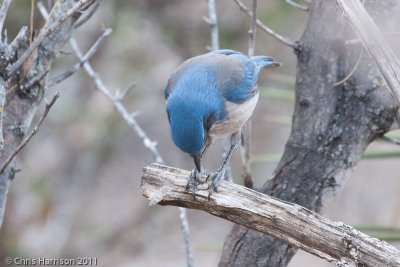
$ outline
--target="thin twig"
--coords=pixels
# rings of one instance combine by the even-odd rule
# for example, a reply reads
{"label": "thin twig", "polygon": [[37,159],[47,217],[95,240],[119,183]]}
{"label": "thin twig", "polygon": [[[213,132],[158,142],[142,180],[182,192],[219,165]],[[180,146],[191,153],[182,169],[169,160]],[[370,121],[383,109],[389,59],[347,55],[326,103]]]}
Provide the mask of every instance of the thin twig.
{"label": "thin twig", "polygon": [[309,11],[309,6],[300,4],[295,2],[292,0],[286,0],[286,2],[294,7],[304,11]]}
{"label": "thin twig", "polygon": [[57,92],[53,97],[49,103],[46,103],[45,109],[42,115],[32,131],[25,138],[22,142],[7,159],[0,168],[0,174],[2,174],[8,165],[12,162],[15,157],[29,142],[32,138],[38,131],[43,122],[47,116],[50,110],[58,98],[59,98],[60,94]]}
{"label": "thin twig", "polygon": [[[142,140],[144,144],[152,153],[156,162],[163,162],[163,161],[156,147],[156,142],[151,140],[137,122],[130,114],[125,107],[117,97],[111,93],[111,92],[103,82],[100,77],[100,76],[92,67],[87,61],[83,66],[88,75],[92,78],[95,83],[98,90],[110,100],[114,107],[122,116],[135,132]],[[72,49],[81,61],[84,58],[79,48],[77,43],[74,39],[70,39],[70,44]]]}
{"label": "thin twig", "polygon": [[354,74],[358,67],[361,61],[363,55],[363,51],[364,49],[365,48],[361,47],[361,50],[357,61],[353,68],[350,72],[346,77],[339,81],[334,84],[333,85],[333,86],[337,86],[345,82],[346,81]]}
{"label": "thin twig", "polygon": [[51,25],[43,29],[26,51],[19,57],[17,61],[10,65],[6,69],[6,74],[8,78],[24,63],[42,42],[52,33],[56,30],[71,16],[82,9],[86,8],[96,0],[81,0],[66,12],[64,16],[60,18]]}
{"label": "thin twig", "polygon": [[128,93],[132,91],[136,86],[136,82],[131,82],[123,91],[117,90],[115,95],[117,99],[118,98],[121,102],[123,100]]}
{"label": "thin twig", "polygon": [[253,57],[255,53],[256,34],[257,26],[257,6],[258,2],[257,0],[253,0],[252,9],[252,20],[249,32],[249,42],[248,55],[249,57]]}
{"label": "thin twig", "polygon": [[49,70],[47,69],[46,68],[43,72],[37,75],[24,84],[19,86],[19,89],[23,91],[28,89],[32,87],[34,85],[38,83],[48,74]]}
{"label": "thin twig", "polygon": [[105,38],[111,34],[112,30],[108,28],[108,29],[103,30],[103,31],[100,36],[88,51],[82,58],[81,61],[72,66],[70,69],[59,75],[53,78],[47,83],[47,87],[49,88],[63,81],[71,76],[79,70],[84,64],[85,63],[90,60],[90,59],[97,51],[105,39]]}
{"label": "thin twig", "polygon": [[4,0],[0,8],[0,43],[2,40],[2,33],[6,16],[8,11],[11,0]]}
{"label": "thin twig", "polygon": [[[261,21],[257,19],[257,26],[262,30],[276,39],[280,42],[287,46],[288,46],[294,49],[297,47],[296,43],[292,40],[279,34],[275,32],[271,29],[262,23]],[[240,0],[234,0],[235,2],[240,8],[243,11],[249,16],[252,17],[252,13],[250,9]]]}
{"label": "thin twig", "polygon": [[88,13],[88,14],[77,22],[74,27],[76,29],[78,28],[88,21],[93,15],[97,10],[100,4],[101,3],[97,2],[95,4]]}
{"label": "thin twig", "polygon": [[393,144],[400,145],[400,140],[392,138],[385,136],[383,136],[379,138],[381,139],[381,140],[392,143]]}
{"label": "thin twig", "polygon": [[208,23],[210,27],[211,39],[211,49],[212,51],[220,49],[219,48],[219,37],[218,24],[215,0],[207,0],[208,4],[208,10],[209,14],[208,18],[204,18],[207,24]]}
{"label": "thin twig", "polygon": [[29,41],[31,45],[32,44],[34,35],[34,16],[35,4],[35,0],[31,0],[31,6],[30,23],[30,37]]}

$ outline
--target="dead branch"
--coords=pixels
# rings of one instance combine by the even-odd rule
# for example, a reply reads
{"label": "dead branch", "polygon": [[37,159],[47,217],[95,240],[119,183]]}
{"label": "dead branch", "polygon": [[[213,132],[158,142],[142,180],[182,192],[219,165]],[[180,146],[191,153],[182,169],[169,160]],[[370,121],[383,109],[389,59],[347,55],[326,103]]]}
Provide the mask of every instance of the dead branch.
{"label": "dead branch", "polygon": [[208,4],[208,8],[209,16],[204,18],[205,22],[210,25],[211,42],[211,45],[210,50],[218,50],[219,48],[219,39],[218,24],[216,8],[215,4],[215,0],[207,0]]}
{"label": "dead branch", "polygon": [[149,199],[151,205],[157,204],[178,206],[206,211],[211,214],[258,231],[289,243],[294,246],[340,266],[369,266],[373,267],[380,266],[400,266],[400,251],[385,242],[370,237],[341,222],[333,222],[301,206],[273,198],[266,195],[233,183],[222,181],[217,194],[213,194],[208,201],[208,190],[200,190],[196,192],[196,199],[194,200],[192,194],[186,190],[186,181],[191,172],[156,164],[144,167],[141,184],[142,194]]}
{"label": "dead branch", "polygon": [[104,41],[107,36],[111,34],[111,30],[109,29],[104,29],[101,34],[95,42],[87,52],[81,59],[78,63],[74,64],[70,69],[59,75],[49,80],[48,85],[49,88],[61,82],[70,77],[78,71],[85,63],[89,61],[91,57],[95,54]]}
{"label": "dead branch", "polygon": [[375,23],[359,0],[335,0],[342,9],[345,17],[353,27],[355,31],[359,36],[364,46],[373,58],[381,72],[397,105],[400,106],[400,63],[392,49]]}

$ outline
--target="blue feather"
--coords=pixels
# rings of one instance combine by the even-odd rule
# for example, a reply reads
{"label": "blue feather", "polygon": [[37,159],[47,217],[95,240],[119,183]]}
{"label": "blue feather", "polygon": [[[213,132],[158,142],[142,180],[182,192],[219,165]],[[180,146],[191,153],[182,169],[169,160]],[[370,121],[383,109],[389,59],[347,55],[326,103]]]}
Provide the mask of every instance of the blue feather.
{"label": "blue feather", "polygon": [[253,56],[251,59],[254,63],[260,67],[267,68],[273,66],[273,67],[277,67],[281,65],[281,63],[275,61],[272,57],[266,56]]}
{"label": "blue feather", "polygon": [[171,128],[172,138],[175,144],[183,151],[192,155],[200,152],[204,146],[207,136],[206,129],[206,123],[210,117],[215,117],[216,120],[222,120],[225,115],[224,100],[220,92],[216,87],[215,76],[213,69],[206,65],[195,64],[185,70],[184,75],[180,76],[174,88],[167,101],[167,110],[169,117]]}
{"label": "blue feather", "polygon": [[197,56],[186,61],[172,74],[164,91],[164,95],[167,100],[167,109],[171,130],[172,138],[174,142],[181,150],[192,155],[201,152],[205,145],[208,135],[208,131],[214,123],[221,121],[228,117],[225,105],[226,101],[237,103],[242,103],[252,98],[258,91],[256,84],[259,73],[261,68],[276,64],[272,58],[264,56],[258,56],[250,58],[240,52],[225,49],[214,51],[204,55]]}

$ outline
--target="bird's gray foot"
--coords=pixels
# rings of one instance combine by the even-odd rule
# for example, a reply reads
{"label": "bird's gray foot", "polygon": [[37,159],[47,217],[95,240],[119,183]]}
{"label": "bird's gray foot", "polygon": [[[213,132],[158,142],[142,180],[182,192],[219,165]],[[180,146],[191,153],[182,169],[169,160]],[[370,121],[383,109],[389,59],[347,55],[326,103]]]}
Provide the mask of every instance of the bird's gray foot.
{"label": "bird's gray foot", "polygon": [[[218,192],[218,187],[221,181],[224,177],[225,173],[225,169],[226,168],[222,167],[215,172],[208,174],[207,178],[207,182],[209,183],[208,189],[209,193],[208,198],[210,201],[210,197],[213,192]],[[209,179],[211,179],[210,183],[209,180]]]}
{"label": "bird's gray foot", "polygon": [[201,181],[201,173],[198,172],[197,169],[193,169],[189,177],[188,178],[187,183],[186,190],[188,190],[192,193],[193,197],[193,199],[195,199],[195,195],[198,185],[205,183],[203,182],[205,181]]}

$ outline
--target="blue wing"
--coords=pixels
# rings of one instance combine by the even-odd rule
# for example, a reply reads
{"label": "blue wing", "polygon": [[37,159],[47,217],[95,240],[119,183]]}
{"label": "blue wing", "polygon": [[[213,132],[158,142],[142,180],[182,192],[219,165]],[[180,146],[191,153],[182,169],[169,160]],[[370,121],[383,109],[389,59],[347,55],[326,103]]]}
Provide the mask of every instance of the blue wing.
{"label": "blue wing", "polygon": [[269,66],[276,63],[271,57],[263,56],[257,56],[250,58],[240,52],[232,50],[218,50],[210,53],[222,56],[218,60],[217,66],[218,72],[217,85],[221,91],[226,100],[236,103],[241,103],[253,97],[258,91],[258,89],[256,85],[259,73],[261,68]]}
{"label": "blue wing", "polygon": [[261,68],[277,64],[271,57],[263,56],[257,56],[250,58],[240,52],[232,50],[225,49],[223,50],[218,50],[199,56],[195,57],[184,62],[172,75],[164,91],[164,95],[167,100],[174,89],[177,83],[183,75],[200,64],[203,66],[213,70],[215,74],[215,82],[223,97],[227,100],[236,103],[241,103],[249,99],[257,93],[258,89],[256,85],[257,79]]}

